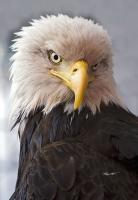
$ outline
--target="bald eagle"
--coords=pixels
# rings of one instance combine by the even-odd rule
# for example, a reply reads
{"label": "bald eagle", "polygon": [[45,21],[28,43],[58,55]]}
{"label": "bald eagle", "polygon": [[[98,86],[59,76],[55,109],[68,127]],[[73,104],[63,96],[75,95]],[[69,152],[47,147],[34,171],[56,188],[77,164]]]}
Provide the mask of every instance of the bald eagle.
{"label": "bald eagle", "polygon": [[20,151],[18,175],[15,191],[10,200],[138,200],[138,118],[129,111],[121,99],[113,76],[112,47],[107,31],[104,30],[102,26],[90,20],[79,17],[72,18],[65,15],[52,16],[42,17],[38,20],[34,20],[28,27],[23,27],[18,34],[12,47],[14,52],[11,69],[12,85],[11,91],[12,101],[12,108],[11,115],[15,120],[14,126],[19,125],[18,129],[20,141]]}

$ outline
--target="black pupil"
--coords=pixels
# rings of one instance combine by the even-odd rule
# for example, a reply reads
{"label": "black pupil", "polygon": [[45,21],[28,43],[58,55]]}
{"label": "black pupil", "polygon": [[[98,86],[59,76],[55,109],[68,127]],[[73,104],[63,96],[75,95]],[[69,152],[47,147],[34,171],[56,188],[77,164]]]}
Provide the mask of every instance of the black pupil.
{"label": "black pupil", "polygon": [[58,60],[58,55],[54,55],[54,59],[57,60]]}

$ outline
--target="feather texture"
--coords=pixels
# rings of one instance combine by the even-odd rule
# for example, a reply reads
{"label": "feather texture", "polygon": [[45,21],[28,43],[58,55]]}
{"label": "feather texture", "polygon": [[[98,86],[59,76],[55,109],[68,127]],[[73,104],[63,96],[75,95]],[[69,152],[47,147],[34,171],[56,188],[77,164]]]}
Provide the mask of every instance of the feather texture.
{"label": "feather texture", "polygon": [[[80,17],[71,18],[62,14],[57,16],[52,16],[44,17],[38,20],[33,21],[30,26],[21,28],[23,29],[18,33],[15,42],[12,47],[13,51],[15,52],[12,58],[11,75],[12,80],[11,97],[12,105],[11,118],[17,115],[21,112],[26,116],[32,111],[44,105],[44,113],[47,114],[56,106],[62,103],[66,102],[65,107],[65,111],[69,112],[69,113],[73,111],[73,106],[68,106],[69,104],[73,104],[74,97],[71,91],[58,79],[54,78],[49,75],[49,69],[65,70],[65,71],[69,70],[74,62],[83,59],[87,61],[89,66],[89,74],[92,66],[98,63],[98,69],[95,73],[95,81],[91,84],[89,84],[84,101],[83,106],[87,105],[92,111],[94,114],[100,107],[100,103],[103,102],[106,104],[113,102],[117,104],[122,105],[113,76],[112,66],[113,67],[112,59],[111,42],[107,33],[101,25],[95,23],[91,20],[88,20]],[[55,66],[48,60],[47,52],[50,48],[62,57],[63,62],[59,66]]]}
{"label": "feather texture", "polygon": [[[107,106],[103,105],[101,107],[101,111],[95,115],[87,108],[83,109],[80,113],[76,112],[69,115],[64,113],[64,105],[59,105],[46,116],[40,110],[26,119],[26,124],[22,134],[21,142],[20,163],[17,183],[15,192],[11,198],[11,200],[30,199],[38,200],[45,199],[51,200],[66,199],[114,200],[129,200],[131,199],[136,200],[138,197],[137,189],[138,185],[138,120],[134,115],[120,107],[112,104]],[[72,124],[70,121],[73,115]],[[86,114],[89,117],[86,119]]]}

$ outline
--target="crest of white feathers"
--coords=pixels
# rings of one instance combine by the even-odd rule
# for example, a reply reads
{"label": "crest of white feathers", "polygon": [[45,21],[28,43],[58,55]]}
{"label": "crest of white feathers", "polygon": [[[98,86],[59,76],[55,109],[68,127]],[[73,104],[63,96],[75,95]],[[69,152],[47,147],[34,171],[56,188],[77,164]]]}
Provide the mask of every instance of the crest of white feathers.
{"label": "crest of white feathers", "polygon": [[[38,20],[34,20],[28,27],[23,27],[21,31],[15,34],[17,37],[11,49],[15,52],[11,59],[12,63],[11,70],[12,86],[11,90],[12,108],[11,115],[17,115],[21,112],[27,115],[32,111],[41,106],[44,106],[44,111],[46,114],[50,112],[52,108],[59,104],[59,103],[66,102],[65,108],[65,112],[71,112],[73,108],[72,101],[73,96],[72,92],[57,79],[51,76],[48,72],[50,68],[54,68],[48,59],[46,53],[48,48],[53,50],[64,58],[63,67],[68,66],[75,61],[85,58],[90,66],[98,61],[99,63],[95,81],[88,87],[83,105],[89,106],[93,113],[100,109],[101,102],[108,104],[109,102],[113,102],[117,104],[121,104],[112,72],[112,62],[111,43],[107,33],[102,26],[95,24],[92,20],[88,20],[80,17],[71,18],[62,14],[57,16],[52,16],[42,17]],[[104,62],[100,64],[100,63],[103,58]]]}

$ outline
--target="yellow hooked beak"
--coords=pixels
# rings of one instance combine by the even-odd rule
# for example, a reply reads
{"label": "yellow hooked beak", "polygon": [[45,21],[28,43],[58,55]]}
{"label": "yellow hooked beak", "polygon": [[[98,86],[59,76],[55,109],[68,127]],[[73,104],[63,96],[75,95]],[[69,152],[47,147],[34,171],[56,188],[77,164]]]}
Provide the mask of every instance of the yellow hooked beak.
{"label": "yellow hooked beak", "polygon": [[64,84],[67,86],[74,92],[75,96],[74,106],[74,110],[78,109],[81,105],[83,101],[85,94],[86,89],[88,85],[89,78],[88,77],[88,63],[86,61],[80,60],[82,61],[78,61],[72,66],[71,71],[67,73],[67,72],[60,71],[50,70],[50,73],[55,76],[61,78],[59,79],[63,80]]}

